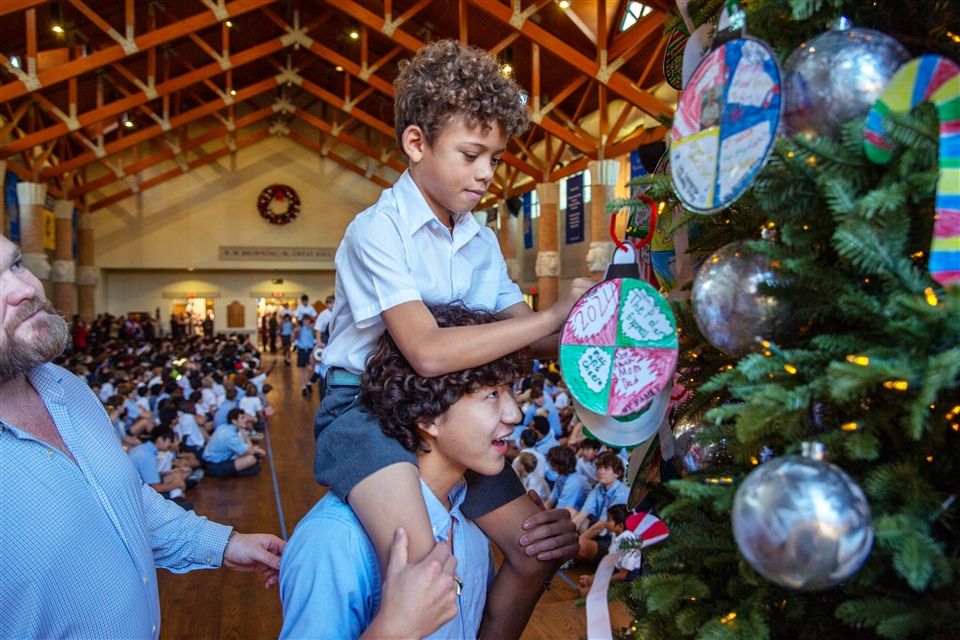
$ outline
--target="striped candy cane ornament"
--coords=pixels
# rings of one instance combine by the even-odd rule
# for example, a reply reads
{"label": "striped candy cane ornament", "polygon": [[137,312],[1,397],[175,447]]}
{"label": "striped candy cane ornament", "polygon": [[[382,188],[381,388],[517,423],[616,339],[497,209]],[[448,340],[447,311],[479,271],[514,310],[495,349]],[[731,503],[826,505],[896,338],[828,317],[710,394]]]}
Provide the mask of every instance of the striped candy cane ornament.
{"label": "striped candy cane ornament", "polygon": [[864,146],[867,157],[875,163],[882,164],[890,161],[895,144],[888,136],[883,126],[883,118],[887,113],[907,113],[919,103],[929,101],[936,106],[940,122],[939,155],[939,178],[936,199],[935,221],[928,266],[933,279],[945,286],[960,284],[960,66],[946,58],[934,55],[924,55],[903,65],[897,72],[868,114],[864,134]]}

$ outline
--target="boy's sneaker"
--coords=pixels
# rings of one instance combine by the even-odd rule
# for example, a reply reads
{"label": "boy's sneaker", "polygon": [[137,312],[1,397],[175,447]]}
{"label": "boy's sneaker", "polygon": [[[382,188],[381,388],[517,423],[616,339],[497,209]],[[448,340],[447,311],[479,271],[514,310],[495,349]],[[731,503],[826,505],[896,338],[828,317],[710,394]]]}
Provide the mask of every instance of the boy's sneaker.
{"label": "boy's sneaker", "polygon": [[311,383],[307,383],[305,387],[306,393],[305,395],[311,395],[312,393],[312,385]]}
{"label": "boy's sneaker", "polygon": [[305,386],[301,388],[301,394],[304,398],[305,397],[308,395],[308,391],[306,386]]}
{"label": "boy's sneaker", "polygon": [[248,434],[249,439],[254,442],[258,442],[262,441],[265,437],[263,433],[255,432],[251,432],[253,433]]}
{"label": "boy's sneaker", "polygon": [[198,468],[191,473],[186,480],[192,480],[198,482],[204,478],[205,476],[203,469]]}

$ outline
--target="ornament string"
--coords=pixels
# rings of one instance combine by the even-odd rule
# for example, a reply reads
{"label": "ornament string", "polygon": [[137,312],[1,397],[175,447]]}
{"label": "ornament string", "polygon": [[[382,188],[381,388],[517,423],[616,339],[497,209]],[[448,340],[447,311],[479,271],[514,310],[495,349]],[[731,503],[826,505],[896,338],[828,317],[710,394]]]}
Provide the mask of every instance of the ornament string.
{"label": "ornament string", "polygon": [[[644,247],[650,243],[655,232],[656,228],[658,207],[656,202],[646,195],[640,194],[639,198],[650,207],[650,212],[649,229],[647,234],[644,238],[632,242],[633,246],[638,250]],[[626,245],[618,236],[616,230],[616,223],[617,215],[611,215],[609,232],[611,238],[615,244],[618,251],[627,251]]]}

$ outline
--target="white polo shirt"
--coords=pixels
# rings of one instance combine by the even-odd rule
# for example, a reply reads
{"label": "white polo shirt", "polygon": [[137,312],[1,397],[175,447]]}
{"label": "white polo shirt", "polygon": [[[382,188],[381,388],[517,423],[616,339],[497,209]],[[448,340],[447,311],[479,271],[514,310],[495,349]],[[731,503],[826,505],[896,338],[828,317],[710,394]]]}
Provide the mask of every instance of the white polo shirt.
{"label": "white polo shirt", "polygon": [[362,373],[367,356],[385,329],[380,313],[402,303],[419,300],[428,305],[461,301],[468,307],[497,312],[523,301],[519,287],[509,279],[496,236],[491,229],[480,225],[469,211],[454,213],[455,224],[452,236],[435,215],[406,170],[392,187],[385,190],[375,205],[360,213],[348,227],[335,257],[336,281],[330,343],[323,353],[323,364]]}

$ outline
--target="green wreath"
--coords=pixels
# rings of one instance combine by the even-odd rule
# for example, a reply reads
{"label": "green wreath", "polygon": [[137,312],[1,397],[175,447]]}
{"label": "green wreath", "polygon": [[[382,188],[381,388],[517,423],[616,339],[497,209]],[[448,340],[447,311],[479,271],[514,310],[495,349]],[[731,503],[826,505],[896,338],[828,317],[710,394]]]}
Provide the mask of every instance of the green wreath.
{"label": "green wreath", "polygon": [[[281,225],[287,224],[297,217],[300,209],[300,198],[291,186],[275,184],[267,187],[260,192],[258,199],[258,210],[261,216],[271,223]],[[287,209],[280,211],[276,209],[285,205]]]}

